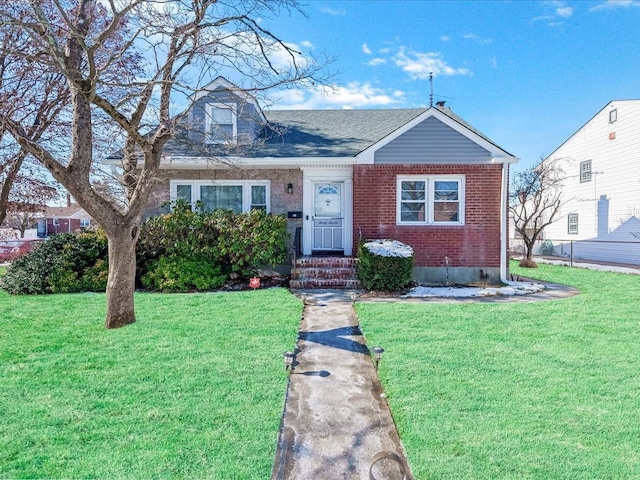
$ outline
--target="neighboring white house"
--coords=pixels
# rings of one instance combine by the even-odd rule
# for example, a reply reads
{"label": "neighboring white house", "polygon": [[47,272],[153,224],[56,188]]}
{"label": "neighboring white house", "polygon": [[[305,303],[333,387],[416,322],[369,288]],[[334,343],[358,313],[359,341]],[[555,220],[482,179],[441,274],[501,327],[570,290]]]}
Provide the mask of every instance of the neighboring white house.
{"label": "neighboring white house", "polygon": [[555,253],[568,256],[572,247],[574,258],[636,264],[640,264],[640,100],[616,100],[609,103],[550,155],[543,161],[558,160],[566,179],[563,186],[563,203],[556,221],[545,229],[544,237],[552,241]]}

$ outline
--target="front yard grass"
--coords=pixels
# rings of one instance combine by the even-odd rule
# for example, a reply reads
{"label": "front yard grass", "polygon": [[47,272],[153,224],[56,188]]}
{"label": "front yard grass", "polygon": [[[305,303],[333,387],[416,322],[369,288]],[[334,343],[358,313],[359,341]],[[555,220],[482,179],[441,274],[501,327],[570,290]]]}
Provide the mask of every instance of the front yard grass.
{"label": "front yard grass", "polygon": [[104,330],[105,298],[103,294],[87,294],[13,297],[0,292],[0,478],[155,478],[268,479],[274,456],[287,381],[281,353],[294,345],[302,304],[283,288],[248,292],[180,295],[136,294],[137,323],[118,330]]}
{"label": "front yard grass", "polygon": [[543,265],[538,270],[520,269],[513,263],[511,272],[577,287],[582,294],[558,301],[496,304],[362,303],[355,305],[369,346],[380,344],[386,349],[379,373],[416,479],[492,479],[547,478],[578,479],[609,478],[640,478],[640,276]]}

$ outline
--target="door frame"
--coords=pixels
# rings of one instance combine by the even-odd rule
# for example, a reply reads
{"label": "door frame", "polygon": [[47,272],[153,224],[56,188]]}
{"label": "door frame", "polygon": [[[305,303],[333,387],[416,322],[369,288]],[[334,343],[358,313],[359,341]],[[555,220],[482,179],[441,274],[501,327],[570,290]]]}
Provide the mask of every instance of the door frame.
{"label": "door frame", "polygon": [[314,200],[315,190],[314,185],[319,182],[338,183],[343,183],[343,236],[342,243],[344,247],[344,256],[353,256],[353,185],[352,181],[353,175],[353,171],[351,167],[330,169],[324,168],[303,168],[303,214],[302,251],[303,255],[311,255],[313,250],[313,228]]}

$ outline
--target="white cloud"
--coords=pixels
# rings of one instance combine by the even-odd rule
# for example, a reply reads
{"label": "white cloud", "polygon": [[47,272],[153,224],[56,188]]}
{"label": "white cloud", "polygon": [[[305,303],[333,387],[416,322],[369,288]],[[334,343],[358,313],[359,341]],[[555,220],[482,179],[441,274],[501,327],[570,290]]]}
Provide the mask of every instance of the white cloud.
{"label": "white cloud", "polygon": [[463,35],[463,38],[467,40],[471,40],[479,44],[488,44],[492,43],[492,39],[483,37],[477,35],[472,33],[468,33],[468,34]]}
{"label": "white cloud", "polygon": [[363,44],[362,45],[362,49],[363,53],[367,54],[368,55],[372,54],[372,52],[370,48],[368,47],[366,43],[365,43]]}
{"label": "white cloud", "polygon": [[533,18],[530,22],[532,24],[541,21],[547,23],[548,26],[554,27],[562,25],[561,19],[566,19],[573,16],[574,8],[565,4],[567,3],[562,0],[552,0],[550,1],[543,2],[546,11],[545,14]]}
{"label": "white cloud", "polygon": [[387,63],[387,61],[385,58],[377,57],[372,59],[366,64],[369,66],[376,66]]}
{"label": "white cloud", "polygon": [[394,63],[404,71],[409,74],[412,79],[427,79],[431,73],[438,75],[452,76],[457,75],[471,75],[471,70],[464,68],[455,68],[449,65],[444,61],[440,52],[418,52],[411,50],[407,51],[406,47],[401,47],[399,51],[394,58]]}
{"label": "white cloud", "polygon": [[293,89],[279,92],[279,97],[274,103],[274,109],[346,109],[389,106],[401,100],[404,96],[404,92],[397,90],[390,94],[383,89],[373,87],[370,83],[350,82],[344,86],[336,85],[329,87],[318,86],[310,89]]}
{"label": "white cloud", "polygon": [[321,12],[332,16],[342,16],[346,15],[346,10],[339,10],[329,7],[324,7],[320,9]]}
{"label": "white cloud", "polygon": [[573,8],[568,6],[564,6],[556,9],[555,11],[558,16],[565,18],[571,17],[573,13]]}
{"label": "white cloud", "polygon": [[545,15],[541,16],[535,17],[529,22],[532,24],[539,21],[552,21],[555,17],[552,15]]}
{"label": "white cloud", "polygon": [[380,49],[379,52],[381,54],[386,54],[390,52],[392,50],[389,48],[382,48],[384,49]]}
{"label": "white cloud", "polygon": [[495,57],[491,57],[490,62],[489,61],[491,68],[497,69],[498,67],[498,63],[496,58]]}
{"label": "white cloud", "polygon": [[606,0],[606,1],[595,6],[589,9],[591,10],[589,11],[608,10],[619,8],[640,7],[640,1],[636,0]]}
{"label": "white cloud", "polygon": [[440,37],[440,40],[444,42],[448,42],[450,39],[450,37],[445,35]]}
{"label": "white cloud", "polygon": [[301,46],[302,46],[309,49],[313,49],[314,45],[309,41],[305,41],[307,40],[300,42]]}

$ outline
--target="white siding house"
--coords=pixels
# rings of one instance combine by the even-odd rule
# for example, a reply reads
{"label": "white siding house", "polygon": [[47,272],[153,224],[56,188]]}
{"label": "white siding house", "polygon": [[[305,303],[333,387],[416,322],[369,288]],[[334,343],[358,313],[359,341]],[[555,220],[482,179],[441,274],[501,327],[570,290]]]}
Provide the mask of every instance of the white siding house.
{"label": "white siding house", "polygon": [[563,203],[556,221],[545,229],[544,237],[552,241],[555,253],[568,256],[572,246],[574,258],[635,264],[640,264],[640,100],[617,100],[609,103],[550,155],[544,161],[558,160],[565,177],[563,188]]}

